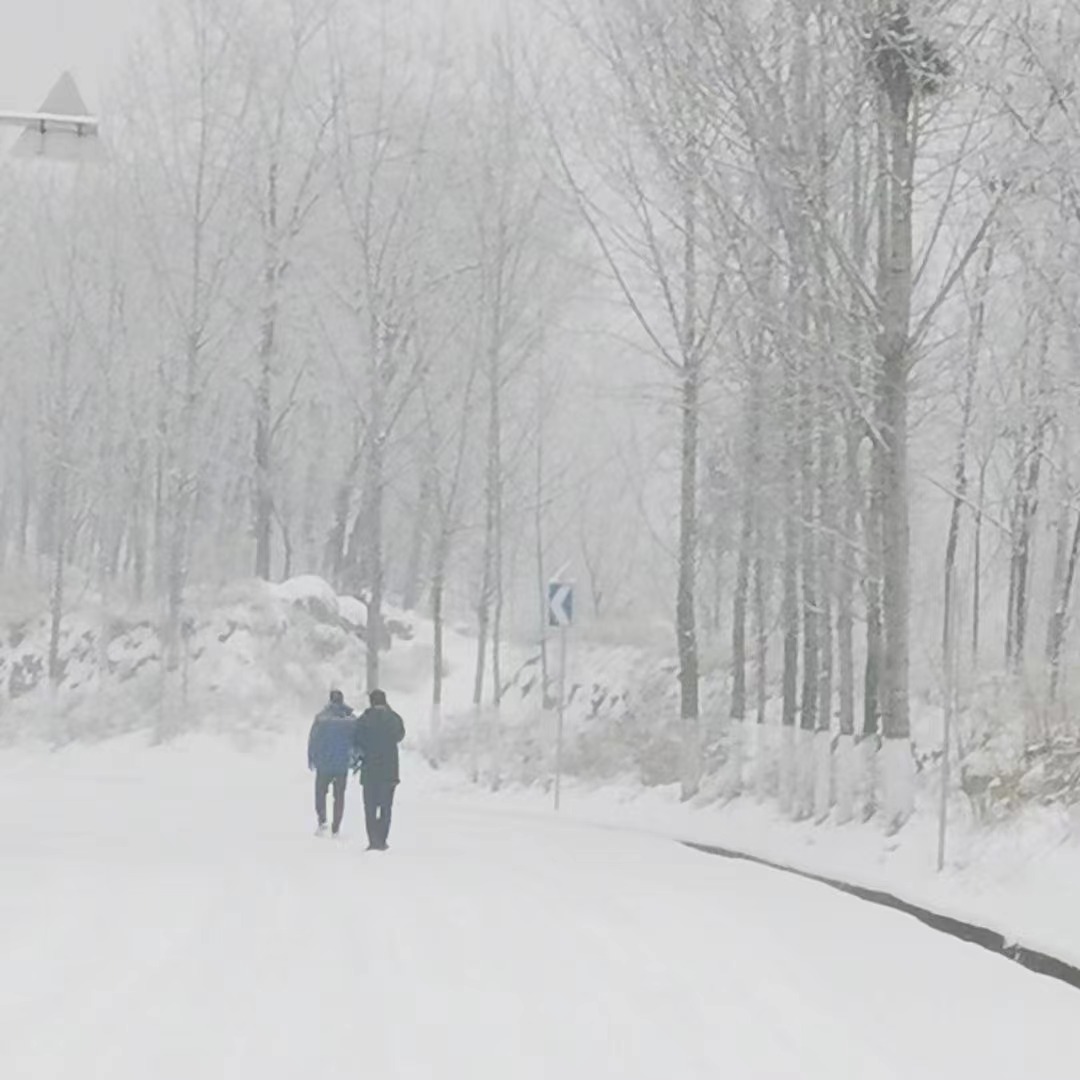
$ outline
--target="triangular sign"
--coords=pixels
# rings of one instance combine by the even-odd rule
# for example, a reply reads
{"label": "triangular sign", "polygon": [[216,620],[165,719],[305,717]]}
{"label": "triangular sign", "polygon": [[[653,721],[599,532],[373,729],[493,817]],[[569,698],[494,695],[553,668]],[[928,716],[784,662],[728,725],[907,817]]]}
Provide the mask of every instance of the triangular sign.
{"label": "triangular sign", "polygon": [[70,71],[65,71],[50,91],[38,112],[49,114],[72,116],[84,116],[89,115],[89,111]]}
{"label": "triangular sign", "polygon": [[[28,123],[23,133],[19,136],[11,150],[14,157],[40,157],[71,162],[98,161],[104,156],[96,128],[96,123],[84,129],[68,124]],[[38,113],[48,117],[74,117],[91,119],[88,108],[70,72],[65,71],[47,95]]]}

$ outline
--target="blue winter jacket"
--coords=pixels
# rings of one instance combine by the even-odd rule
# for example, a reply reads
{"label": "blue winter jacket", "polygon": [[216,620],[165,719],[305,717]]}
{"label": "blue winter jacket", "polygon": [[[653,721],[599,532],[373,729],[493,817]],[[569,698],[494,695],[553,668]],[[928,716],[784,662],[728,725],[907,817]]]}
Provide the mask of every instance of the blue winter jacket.
{"label": "blue winter jacket", "polygon": [[357,718],[348,705],[330,703],[317,715],[310,731],[308,747],[308,765],[320,772],[342,775],[347,773],[353,760],[356,746]]}

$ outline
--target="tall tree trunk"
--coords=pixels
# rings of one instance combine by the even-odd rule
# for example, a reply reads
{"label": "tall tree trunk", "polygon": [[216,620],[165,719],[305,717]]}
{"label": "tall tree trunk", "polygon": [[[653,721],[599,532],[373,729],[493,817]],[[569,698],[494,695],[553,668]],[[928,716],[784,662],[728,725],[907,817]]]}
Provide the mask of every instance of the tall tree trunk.
{"label": "tall tree trunk", "polygon": [[757,528],[758,540],[758,550],[753,561],[753,628],[755,643],[756,756],[756,786],[758,798],[763,798],[770,793],[773,758],[770,737],[774,728],[767,724],[768,686],[768,643],[769,635],[766,562],[760,548],[763,541],[760,518]]}
{"label": "tall tree trunk", "polygon": [[858,501],[862,487],[858,457],[860,438],[856,418],[848,414],[845,425],[843,553],[838,569],[837,622],[837,638],[839,673],[839,737],[837,747],[837,822],[844,825],[854,817],[856,792],[855,727],[856,694],[855,689],[855,652],[854,643],[856,570],[854,550],[858,533]]}
{"label": "tall tree trunk", "polygon": [[802,682],[800,696],[800,722],[795,736],[793,817],[800,821],[811,814],[813,733],[816,726],[818,659],[815,457],[817,357],[811,335],[812,306],[808,233],[811,219],[809,198],[822,198],[824,193],[817,189],[817,170],[812,147],[814,126],[811,118],[809,24],[812,4],[799,3],[792,8],[791,110],[795,125],[792,135],[793,149],[811,195],[796,196],[792,208],[793,219],[788,226],[788,244],[790,255],[789,286],[792,338],[793,413],[798,458],[796,499],[791,505],[798,518],[801,593],[800,614],[802,625]]}
{"label": "tall tree trunk", "polygon": [[882,604],[882,576],[883,572],[882,451],[879,437],[875,433],[871,449],[869,492],[864,529],[867,551],[866,577],[864,587],[866,598],[866,648],[863,691],[863,713],[861,735],[859,742],[863,791],[862,801],[862,817],[867,820],[877,812],[877,789],[874,765],[881,735],[882,701],[884,658],[884,634]]}
{"label": "tall tree trunk", "polygon": [[820,515],[823,531],[819,545],[820,575],[820,598],[819,637],[820,651],[817,720],[814,748],[815,783],[814,790],[814,814],[817,821],[823,821],[831,811],[832,797],[832,752],[831,735],[834,688],[834,647],[832,625],[832,599],[835,589],[836,529],[837,525],[834,494],[835,472],[835,445],[822,398],[819,462]]}
{"label": "tall tree trunk", "polygon": [[255,438],[254,454],[255,462],[255,514],[254,527],[256,548],[255,555],[255,576],[263,580],[269,580],[271,575],[273,504],[271,480],[271,372],[269,355],[272,350],[273,325],[265,324],[263,331],[263,341],[260,347],[260,366],[256,399]]}
{"label": "tall tree trunk", "polygon": [[1039,489],[1046,422],[1039,416],[1032,434],[1031,446],[1021,469],[1020,489],[1017,493],[1013,523],[1013,539],[1010,569],[1010,605],[1007,640],[1007,659],[1010,671],[1017,674],[1022,668],[1026,644],[1029,597],[1030,568],[1034,541],[1034,526],[1037,516],[1039,501]]}
{"label": "tall tree trunk", "polygon": [[140,603],[144,600],[147,571],[147,542],[144,503],[146,495],[147,456],[145,443],[140,443],[137,455],[132,491],[128,546],[136,602]]}
{"label": "tall tree trunk", "polygon": [[433,631],[432,676],[432,704],[429,735],[431,745],[430,756],[437,764],[442,758],[442,729],[444,646],[444,600],[446,573],[449,554],[449,536],[445,530],[437,542],[432,578],[431,596]]}
{"label": "tall tree trunk", "polygon": [[[19,513],[16,534],[16,552],[20,566],[25,566],[29,542],[30,520],[33,507],[33,491],[34,487],[31,470],[24,460],[20,484],[20,494]],[[23,440],[23,447],[29,445],[27,432],[24,427],[22,436]]]}
{"label": "tall tree trunk", "polygon": [[496,580],[496,547],[499,529],[498,516],[498,503],[501,466],[501,371],[498,334],[496,330],[489,348],[487,373],[488,383],[487,452],[485,474],[485,523],[480,593],[478,604],[478,625],[476,663],[473,694],[472,759],[472,773],[474,782],[479,781],[479,741],[486,660],[495,614],[497,585]]}
{"label": "tall tree trunk", "polygon": [[[843,825],[854,818],[860,783],[859,741],[863,731],[856,729],[855,603],[859,569],[856,553],[860,534],[860,514],[866,513],[864,502],[866,487],[860,465],[860,451],[867,427],[858,403],[872,398],[874,364],[867,371],[865,337],[860,331],[862,302],[857,286],[851,285],[849,346],[853,360],[849,367],[856,402],[849,407],[844,418],[843,555],[839,568],[837,633],[839,660],[839,737],[837,747],[837,821]],[[870,260],[870,236],[876,200],[878,221],[883,217],[880,194],[876,193],[872,178],[875,166],[874,155],[867,145],[868,130],[864,118],[870,78],[869,66],[860,66],[848,102],[848,119],[852,140],[851,175],[851,246],[853,266],[860,277],[865,277]],[[872,544],[871,532],[863,524],[862,537],[867,548]],[[870,589],[864,592],[869,622]],[[868,583],[874,574],[867,565],[863,570]],[[883,183],[883,169],[878,168],[878,187]]]}
{"label": "tall tree trunk", "polygon": [[1052,704],[1057,702],[1061,671],[1061,656],[1068,624],[1068,616],[1080,553],[1080,516],[1078,514],[1073,532],[1071,545],[1064,575],[1051,620],[1048,645],[1048,659],[1050,671],[1049,699]]}
{"label": "tall tree trunk", "polygon": [[994,244],[987,245],[985,263],[979,279],[970,335],[962,408],[961,428],[958,440],[953,478],[954,491],[947,537],[945,559],[942,643],[943,671],[950,674],[953,665],[952,646],[955,622],[953,593],[961,511],[967,499],[968,483],[967,452],[974,406],[974,395],[983,343],[987,296],[994,257]]}
{"label": "tall tree trunk", "polygon": [[413,518],[413,528],[406,567],[402,603],[406,611],[413,611],[419,602],[421,591],[421,569],[423,565],[424,550],[428,537],[432,491],[433,486],[431,468],[426,466],[422,472],[417,508]]}
{"label": "tall tree trunk", "polygon": [[[534,554],[536,575],[540,670],[541,686],[541,708],[546,711],[554,705],[549,689],[550,684],[548,642],[547,585],[545,561],[544,511],[545,505],[546,432],[545,428],[546,406],[546,389],[542,362],[538,365],[537,412],[537,425],[534,482]],[[594,603],[598,604],[594,591]]]}
{"label": "tall tree trunk", "polygon": [[[436,762],[441,761],[444,651],[444,604],[448,569],[456,522],[457,506],[463,469],[468,447],[472,394],[478,366],[472,364],[469,370],[462,400],[456,447],[449,486],[444,486],[442,472],[436,468],[432,473],[431,497],[437,516],[437,528],[434,541],[431,594],[432,615],[434,627],[431,728],[432,753]],[[440,443],[430,410],[428,414],[430,448],[433,461],[440,456]]]}
{"label": "tall tree trunk", "polygon": [[59,429],[56,433],[57,455],[53,466],[54,470],[51,503],[52,582],[50,604],[50,628],[48,670],[50,686],[55,690],[62,679],[63,667],[60,656],[60,641],[65,598],[65,573],[69,539],[68,478],[68,433],[69,423],[67,362],[65,358],[61,381],[59,416]]}
{"label": "tall tree trunk", "polygon": [[501,427],[500,372],[498,345],[494,342],[489,349],[488,368],[488,392],[487,441],[485,473],[483,558],[478,609],[478,639],[473,702],[478,711],[482,703],[486,658],[496,592],[495,571],[497,530],[499,474],[501,470]]}
{"label": "tall tree trunk", "polygon": [[275,502],[273,515],[280,533],[283,551],[283,563],[282,574],[283,580],[288,580],[293,576],[294,556],[294,545],[289,521]]}
{"label": "tall tree trunk", "polygon": [[752,469],[747,467],[743,495],[742,518],[737,565],[732,624],[732,656],[733,674],[730,713],[729,767],[728,794],[733,797],[739,794],[742,786],[742,763],[744,748],[747,695],[747,632],[751,562],[751,545],[753,541],[755,506],[753,487]]}
{"label": "tall tree trunk", "polygon": [[784,415],[784,495],[782,608],[781,617],[783,632],[782,719],[779,786],[781,812],[790,813],[794,807],[795,765],[795,728],[798,711],[799,631],[799,526],[796,507],[797,503],[798,450],[793,397],[795,389],[791,364],[787,361],[783,391]]}
{"label": "tall tree trunk", "polygon": [[[65,567],[67,552],[67,540],[66,529],[62,524],[54,536],[53,575],[50,603],[50,631],[48,665],[49,684],[55,689],[59,684],[63,675],[63,665],[60,658],[60,643],[65,597]],[[66,478],[60,481],[60,489],[57,500],[57,510],[66,514]]]}
{"label": "tall tree trunk", "polygon": [[914,273],[912,221],[916,126],[912,77],[909,70],[892,81],[883,95],[882,115],[888,142],[888,228],[881,298],[882,326],[879,342],[881,365],[879,431],[882,442],[883,605],[884,652],[882,709],[885,777],[884,806],[888,830],[901,828],[914,809],[914,764],[910,749],[909,656],[909,567],[910,541],[908,477],[908,420],[911,310]]}
{"label": "tall tree trunk", "polygon": [[501,656],[503,623],[505,603],[504,566],[503,501],[500,459],[499,468],[499,475],[496,479],[493,549],[493,606],[492,629],[492,703],[497,713],[501,705],[502,697],[502,673]]}
{"label": "tall tree trunk", "polygon": [[347,544],[354,486],[364,457],[361,448],[356,448],[336,489],[333,502],[334,512],[332,524],[325,543],[323,559],[324,573],[338,591],[355,584],[345,580],[348,566]]}
{"label": "tall tree trunk", "polygon": [[493,613],[491,633],[492,661],[491,669],[492,677],[491,760],[491,788],[496,791],[501,785],[501,708],[503,691],[501,653],[505,599],[503,542],[503,520],[502,465],[500,456],[496,493],[493,563]]}
{"label": "tall tree trunk", "polygon": [[752,498],[744,496],[743,515],[737,564],[732,623],[732,683],[730,717],[734,724],[741,724],[745,721],[747,701],[747,632],[751,560],[750,546],[753,540],[753,509]]}
{"label": "tall tree trunk", "polygon": [[51,584],[48,671],[49,684],[54,693],[62,679],[64,666],[60,656],[61,631],[65,597],[65,570],[70,545],[69,474],[71,462],[71,433],[72,429],[71,392],[72,334],[66,325],[51,350],[59,365],[57,384],[49,423],[52,448],[52,471],[48,512],[52,580]]}
{"label": "tall tree trunk", "polygon": [[1071,496],[1072,484],[1069,474],[1071,455],[1067,449],[1063,449],[1062,458],[1058,465],[1058,487],[1056,507],[1057,518],[1050,527],[1054,537],[1054,553],[1051,579],[1049,585],[1049,615],[1047,623],[1045,658],[1049,669],[1054,622],[1057,608],[1067,570],[1069,556],[1071,531]]}
{"label": "tall tree trunk", "polygon": [[[702,773],[699,668],[696,610],[697,566],[699,547],[698,477],[701,397],[704,357],[700,304],[698,259],[699,201],[703,175],[703,151],[697,131],[691,126],[685,134],[685,173],[682,180],[682,324],[680,330],[681,366],[681,477],[676,622],[680,688],[681,742],[681,795],[684,801],[698,793]],[[691,81],[699,77],[701,43],[704,33],[704,8],[702,0],[692,0],[689,13],[690,31],[685,66]]]}
{"label": "tall tree trunk", "polygon": [[382,427],[383,418],[380,409],[373,409],[373,426],[366,453],[363,533],[364,541],[363,569],[367,606],[365,685],[369,691],[380,686],[380,659],[384,636],[383,612],[385,581],[384,552],[384,473],[385,436]]}
{"label": "tall tree trunk", "polygon": [[[193,462],[199,392],[198,386],[203,332],[193,328],[188,334],[183,392],[177,436],[178,447],[172,471],[168,544],[165,649],[166,672],[179,670],[183,645],[183,601],[188,577],[193,510],[197,495],[198,481]],[[200,291],[197,274],[194,279],[191,325],[198,328],[201,318],[197,295]],[[163,699],[163,713],[165,728],[173,727],[179,720],[177,715],[165,715],[174,703]]]}
{"label": "tall tree trunk", "polygon": [[[747,673],[749,660],[747,644],[748,609],[750,600],[751,572],[754,557],[755,535],[758,531],[760,513],[758,492],[763,479],[763,458],[762,433],[764,402],[763,374],[759,360],[752,357],[749,375],[748,414],[744,436],[743,463],[742,519],[738,552],[732,626],[732,650],[733,680],[730,715],[733,725],[745,725],[747,710]],[[760,556],[761,537],[757,534],[758,560]]]}
{"label": "tall tree trunk", "polygon": [[698,647],[694,599],[697,549],[697,477],[700,412],[700,366],[694,362],[684,366],[681,409],[682,430],[679,556],[676,614],[682,730],[681,790],[684,801],[696,794],[701,779]]}
{"label": "tall tree trunk", "polygon": [[[274,507],[272,477],[272,408],[273,372],[276,349],[278,311],[278,261],[271,245],[263,275],[264,295],[258,355],[258,367],[255,400],[255,440],[254,449],[255,479],[254,489],[255,576],[268,581],[271,575],[272,526]],[[275,233],[277,226],[277,167],[271,164],[268,178],[268,227]]]}
{"label": "tall tree trunk", "polygon": [[6,568],[9,543],[10,518],[9,495],[9,489],[6,485],[0,495],[0,576]]}
{"label": "tall tree trunk", "polygon": [[479,745],[482,703],[490,617],[490,567],[486,559],[483,568],[478,614],[476,662],[473,691],[473,704],[470,743],[470,772],[473,783],[479,782]]}
{"label": "tall tree trunk", "polygon": [[989,460],[985,456],[980,465],[979,486],[974,525],[972,578],[973,586],[971,641],[971,659],[973,670],[979,669],[982,593],[982,540],[986,476]]}
{"label": "tall tree trunk", "polygon": [[801,703],[796,771],[797,775],[794,815],[797,820],[809,817],[812,811],[813,767],[813,739],[817,724],[820,668],[819,607],[819,566],[818,562],[815,434],[817,426],[816,392],[813,373],[808,370],[809,360],[804,357],[801,364],[799,409],[800,489],[803,651]]}

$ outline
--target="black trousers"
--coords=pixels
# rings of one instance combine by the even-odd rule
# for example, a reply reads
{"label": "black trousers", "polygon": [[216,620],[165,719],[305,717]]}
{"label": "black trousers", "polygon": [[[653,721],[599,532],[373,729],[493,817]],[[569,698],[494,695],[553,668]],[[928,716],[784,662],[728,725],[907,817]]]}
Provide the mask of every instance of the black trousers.
{"label": "black trousers", "polygon": [[344,813],[347,782],[347,773],[340,774],[318,771],[316,775],[315,786],[315,804],[318,821],[320,825],[325,825],[327,814],[327,796],[328,790],[332,785],[334,800],[332,829],[335,834],[339,831]]}
{"label": "black trousers", "polygon": [[373,848],[382,849],[386,847],[390,830],[394,797],[397,785],[390,783],[369,783],[363,787],[366,825],[369,842]]}

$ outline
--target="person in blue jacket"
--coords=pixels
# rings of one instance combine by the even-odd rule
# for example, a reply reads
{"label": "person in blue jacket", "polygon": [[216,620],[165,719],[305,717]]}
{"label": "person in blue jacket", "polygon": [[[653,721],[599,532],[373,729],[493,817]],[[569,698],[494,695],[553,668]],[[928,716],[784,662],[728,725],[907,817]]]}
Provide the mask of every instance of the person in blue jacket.
{"label": "person in blue jacket", "polygon": [[315,804],[318,824],[316,832],[320,835],[326,831],[328,789],[333,788],[334,802],[331,830],[335,838],[339,833],[344,815],[347,781],[350,767],[354,762],[357,738],[357,719],[353,711],[345,702],[341,690],[332,689],[328,703],[316,716],[310,731],[308,743],[308,766],[315,774]]}

